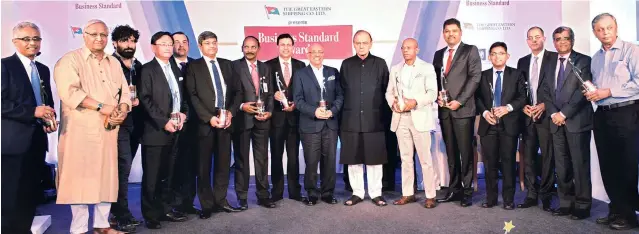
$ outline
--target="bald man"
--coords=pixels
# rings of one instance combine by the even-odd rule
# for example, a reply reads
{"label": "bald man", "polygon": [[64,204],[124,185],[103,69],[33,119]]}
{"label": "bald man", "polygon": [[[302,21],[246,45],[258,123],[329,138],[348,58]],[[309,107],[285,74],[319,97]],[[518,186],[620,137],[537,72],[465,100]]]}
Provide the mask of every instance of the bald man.
{"label": "bald man", "polygon": [[437,95],[437,86],[436,75],[433,65],[422,60],[417,57],[419,50],[417,41],[411,37],[403,41],[401,49],[404,61],[395,65],[391,69],[388,87],[386,91],[386,100],[393,111],[390,131],[395,132],[399,143],[402,173],[402,197],[393,204],[398,205],[404,205],[416,201],[414,194],[414,149],[416,147],[423,174],[424,188],[426,196],[424,208],[434,208],[436,204],[435,198],[436,194],[437,180],[432,156],[430,151],[431,139],[431,132],[437,128],[434,117],[437,113],[433,109]]}
{"label": "bald man", "polygon": [[[323,202],[334,205],[338,202],[333,195],[335,185],[336,169],[336,154],[338,131],[338,118],[343,102],[343,93],[339,81],[339,73],[336,68],[323,65],[324,49],[321,44],[313,44],[308,51],[308,57],[310,64],[296,73],[293,78],[294,101],[300,113],[299,123],[306,167],[304,184],[308,197],[303,200],[305,204],[311,206],[316,204],[320,195]],[[318,163],[320,164],[321,182],[321,189],[317,190],[317,171]],[[327,103],[325,108],[319,107],[322,99]]]}

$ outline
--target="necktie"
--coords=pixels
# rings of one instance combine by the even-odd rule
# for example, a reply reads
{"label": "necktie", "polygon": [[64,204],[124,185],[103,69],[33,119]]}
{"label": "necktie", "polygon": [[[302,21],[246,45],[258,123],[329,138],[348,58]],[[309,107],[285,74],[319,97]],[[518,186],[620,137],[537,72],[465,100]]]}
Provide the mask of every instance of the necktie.
{"label": "necktie", "polygon": [[216,107],[224,109],[224,98],[223,89],[219,73],[218,72],[215,60],[211,60],[212,69],[216,92]]}
{"label": "necktie", "polygon": [[560,62],[560,66],[558,74],[556,87],[555,92],[555,99],[558,103],[560,100],[560,92],[563,86],[565,79],[565,68],[564,64],[565,58],[559,58]]}
{"label": "necktie", "polygon": [[445,72],[446,77],[447,76],[450,70],[452,63],[454,49],[449,49],[448,52],[449,50],[449,55],[447,61]]}
{"label": "necktie", "polygon": [[253,63],[249,66],[251,66],[251,75],[253,83],[255,87],[256,96],[257,95],[259,95],[259,79],[258,74],[256,68],[256,64]]}
{"label": "necktie", "polygon": [[287,62],[283,62],[284,66],[284,76],[287,88],[289,85],[291,75],[289,67],[289,63]]}
{"label": "necktie", "polygon": [[34,95],[36,102],[37,106],[38,106],[42,105],[42,101],[40,81],[39,74],[37,68],[37,67],[34,61],[30,61],[32,62],[30,64],[32,69],[31,72],[31,85],[33,89]]}
{"label": "necktie", "polygon": [[172,109],[174,113],[179,112],[180,108],[179,91],[175,80],[171,74],[170,64],[164,67],[165,76],[169,85],[170,90],[172,98],[173,98],[173,104]]}
{"label": "necktie", "polygon": [[497,77],[496,81],[494,85],[494,106],[492,107],[496,107],[501,106],[501,98],[502,84],[502,79],[501,75],[502,71],[496,71],[497,75]]}
{"label": "necktie", "polygon": [[178,63],[180,64],[180,68],[182,76],[183,75],[185,75],[185,68],[186,64],[187,63],[183,62]]}
{"label": "necktie", "polygon": [[530,96],[532,104],[535,104],[536,102],[536,91],[535,91],[538,84],[539,75],[538,68],[538,57],[535,56],[533,62],[531,74],[530,80],[531,78],[531,80],[529,84],[530,88]]}

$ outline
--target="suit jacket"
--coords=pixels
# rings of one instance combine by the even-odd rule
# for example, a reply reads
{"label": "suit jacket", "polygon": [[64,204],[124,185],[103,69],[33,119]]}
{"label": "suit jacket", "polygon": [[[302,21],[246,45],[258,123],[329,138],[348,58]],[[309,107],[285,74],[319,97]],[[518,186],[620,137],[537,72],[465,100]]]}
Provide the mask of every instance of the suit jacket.
{"label": "suit jacket", "polygon": [[[245,58],[241,58],[232,62],[233,72],[233,79],[239,80],[242,93],[241,103],[254,102],[257,100],[257,96],[251,75],[249,67]],[[274,87],[272,83],[272,73],[269,66],[260,61],[256,61],[257,67],[258,77],[264,78],[262,87],[259,87],[261,91],[261,97],[265,107],[265,112],[269,112],[273,113],[274,107],[274,103],[273,99],[274,93]],[[270,119],[265,121],[259,121],[255,119],[255,115],[246,113],[240,110],[233,119],[234,130],[239,131],[247,130],[256,127],[260,129],[270,129]]]}
{"label": "suit jacket", "polygon": [[[34,116],[35,110],[37,106],[35,98],[39,99],[43,97],[35,97],[29,77],[25,68],[17,54],[1,59],[1,92],[2,96],[1,133],[1,141],[2,154],[21,154],[26,152],[35,141],[47,146],[48,140],[41,125]],[[50,73],[49,68],[40,62],[36,62],[36,66],[42,83],[41,93],[46,93],[46,97],[43,103],[53,108],[54,106],[50,84]]]}
{"label": "suit jacket", "polygon": [[[450,100],[458,100],[462,105],[456,112],[446,108],[439,107],[439,118],[445,119],[451,116],[454,118],[465,118],[474,117],[476,113],[476,108],[474,95],[480,81],[481,75],[481,61],[477,47],[473,45],[465,44],[461,42],[453,58],[451,67],[445,82],[444,86],[448,92],[451,98]],[[443,48],[434,53],[433,64],[437,75],[438,89],[441,90],[442,85],[441,70],[443,66],[443,61],[444,53],[448,53],[448,47]]]}
{"label": "suit jacket", "polygon": [[[553,113],[562,112],[566,117],[566,131],[575,133],[593,130],[593,108],[591,102],[588,101],[582,93],[583,88],[581,83],[577,78],[570,63],[566,62],[565,70],[566,78],[559,97],[561,101],[556,101],[555,89],[557,78],[555,72],[557,68],[558,54],[553,54],[550,59],[549,65],[544,72],[543,87],[541,91],[540,100],[545,103],[547,118],[550,118]],[[580,72],[582,79],[587,80],[592,80],[591,68],[591,57],[577,52],[571,51],[570,58]],[[552,133],[557,132],[558,126],[551,122],[550,129]]]}
{"label": "suit jacket", "polygon": [[[516,69],[506,66],[502,79],[502,84],[501,105],[503,106],[512,105],[513,111],[504,116],[500,120],[500,124],[504,126],[507,135],[515,137],[519,135],[521,131],[521,126],[520,121],[523,107],[526,105],[526,92],[525,77],[523,73]],[[489,129],[490,125],[483,116],[484,111],[490,111],[493,106],[493,94],[492,90],[493,84],[493,76],[494,70],[492,68],[482,72],[481,81],[479,87],[476,92],[476,96],[478,113],[481,117],[479,122],[478,131],[478,135],[485,136]]]}
{"label": "suit jacket", "polygon": [[[197,118],[196,114],[194,113],[192,104],[189,99],[189,95],[182,95],[183,98],[186,99],[188,106],[189,104],[189,109],[186,115],[189,120]],[[186,70],[191,62],[193,62],[195,59],[192,58],[187,56],[187,62],[185,66],[185,72],[180,75],[185,78],[183,79],[184,87],[186,87]],[[168,61],[172,64],[170,65],[177,67],[179,71],[180,69],[176,62],[174,57],[173,57]]]}
{"label": "suit jacket", "polygon": [[[437,98],[437,79],[433,65],[417,58],[410,78],[408,89],[404,88],[402,91],[404,99],[416,99],[417,105],[414,109],[410,110],[413,123],[416,130],[422,132],[436,130],[436,123],[434,117],[437,113],[433,112],[432,106]],[[401,76],[402,69],[406,63],[402,62],[395,65],[391,68],[388,87],[386,91],[386,97],[389,107],[392,107],[397,93],[397,81]],[[400,113],[393,112],[390,130],[395,132],[399,125],[400,118]],[[406,76],[401,79],[407,79]]]}
{"label": "suit jacket", "polygon": [[[174,135],[164,130],[164,127],[170,119],[173,104],[173,100],[169,84],[162,68],[157,59],[154,59],[142,66],[141,84],[139,88],[139,95],[140,103],[143,107],[145,112],[144,129],[142,140],[142,144],[151,145],[165,145],[171,142],[173,136]],[[183,77],[178,67],[171,65],[171,68],[179,88],[181,97],[181,107],[180,112],[184,113],[188,113],[188,105],[184,97],[185,93],[183,86]]]}
{"label": "suit jacket", "polygon": [[[541,89],[543,85],[544,72],[547,68],[553,62],[551,58],[553,54],[557,54],[555,52],[544,50],[544,53],[541,57],[541,66],[540,68],[538,85],[535,90],[537,97],[537,103],[532,103],[531,85],[530,76],[530,65],[532,56],[529,54],[519,59],[517,65],[517,69],[523,72],[525,78],[526,84],[526,101],[527,105],[534,105],[542,103],[539,99]],[[550,119],[546,118],[547,112],[544,112],[540,117],[538,121],[538,126],[548,129],[550,123]],[[532,122],[532,118],[528,117],[526,114],[521,115],[521,116],[525,126],[529,126]]]}
{"label": "suit jacket", "polygon": [[[200,136],[207,136],[212,133],[213,129],[210,125],[210,119],[214,116],[218,116],[219,107],[215,107],[216,101],[216,92],[213,83],[210,70],[204,58],[200,58],[192,62],[189,62],[186,72],[185,82],[187,99],[190,100],[192,107],[191,111],[196,117],[190,121],[198,122]],[[222,58],[217,58],[217,65],[221,71],[226,88],[224,107],[231,112],[232,116],[237,116],[239,107],[243,93],[240,87],[240,81],[233,78],[233,69],[230,61]],[[230,132],[232,127],[226,129]]]}
{"label": "suit jacket", "polygon": [[299,129],[301,133],[318,133],[326,126],[333,130],[338,130],[338,121],[344,98],[342,89],[339,80],[340,78],[337,69],[329,66],[323,65],[323,75],[326,82],[324,98],[330,110],[334,116],[326,120],[318,119],[315,116],[315,112],[319,105],[321,98],[321,88],[310,64],[297,72],[294,77],[293,88],[294,92],[293,97],[298,109],[301,113],[299,119]]}
{"label": "suit jacket", "polygon": [[[279,55],[278,57],[272,59],[265,62],[270,68],[270,69],[273,74],[271,74],[273,80],[271,81],[274,88],[273,93],[278,92],[277,81],[278,77],[283,87],[282,88],[285,93],[287,97],[287,100],[292,101],[294,92],[293,90],[294,84],[293,77],[295,73],[302,69],[306,66],[304,62],[293,58],[291,58],[291,63],[289,69],[291,69],[291,78],[290,83],[287,87],[284,77],[283,69],[280,65]],[[272,117],[271,121],[273,127],[282,127],[287,120],[290,126],[298,126],[299,111],[297,109],[292,112],[286,112],[282,111],[283,107],[279,101],[274,101],[274,108]],[[275,73],[279,74],[276,77]]]}

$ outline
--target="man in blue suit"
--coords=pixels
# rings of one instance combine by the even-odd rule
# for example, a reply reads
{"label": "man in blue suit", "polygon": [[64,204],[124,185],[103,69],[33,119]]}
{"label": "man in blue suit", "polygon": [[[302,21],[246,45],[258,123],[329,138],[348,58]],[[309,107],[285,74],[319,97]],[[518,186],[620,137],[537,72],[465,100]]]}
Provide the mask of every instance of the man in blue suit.
{"label": "man in blue suit", "polygon": [[[312,206],[316,204],[320,196],[323,201],[329,204],[334,204],[338,202],[333,195],[335,186],[336,168],[336,156],[338,132],[338,118],[343,102],[343,93],[339,81],[339,74],[336,68],[322,65],[324,54],[323,46],[319,44],[314,44],[309,47],[308,57],[310,64],[295,74],[293,78],[294,102],[300,112],[299,127],[306,166],[304,184],[308,197],[302,201],[307,205]],[[319,162],[322,177],[321,182],[321,188],[317,190],[317,170]]]}
{"label": "man in blue suit", "polygon": [[2,161],[2,172],[1,176],[2,188],[2,221],[2,233],[30,233],[31,226],[35,212],[37,188],[41,178],[39,172],[44,164],[48,143],[47,134],[57,130],[53,100],[51,96],[50,79],[50,72],[47,66],[35,61],[35,57],[39,54],[41,39],[39,27],[29,22],[23,22],[14,27],[12,40],[17,51],[14,55],[1,59],[1,93],[2,111],[1,115]]}

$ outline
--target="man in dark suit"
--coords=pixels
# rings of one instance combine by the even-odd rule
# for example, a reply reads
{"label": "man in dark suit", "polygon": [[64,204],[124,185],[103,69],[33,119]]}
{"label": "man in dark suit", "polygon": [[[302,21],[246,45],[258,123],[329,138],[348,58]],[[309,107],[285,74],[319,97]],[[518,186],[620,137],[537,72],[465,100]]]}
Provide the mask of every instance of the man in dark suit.
{"label": "man in dark suit", "polygon": [[593,109],[591,104],[582,93],[582,85],[579,79],[578,75],[584,80],[591,80],[591,58],[573,50],[574,40],[574,34],[571,28],[562,26],[553,31],[553,43],[559,55],[552,55],[550,64],[547,68],[540,98],[545,104],[548,117],[552,122],[550,129],[552,135],[558,186],[559,207],[553,211],[553,216],[565,216],[570,215],[571,219],[579,220],[589,217],[592,200],[592,191],[590,176],[590,150],[591,132],[593,125]]}
{"label": "man in dark suit", "polygon": [[[237,114],[242,95],[241,89],[239,89],[240,81],[232,77],[231,61],[217,57],[218,47],[217,37],[213,32],[205,31],[198,36],[198,45],[204,57],[190,63],[186,71],[186,84],[187,94],[193,107],[191,111],[196,117],[191,121],[198,124],[191,126],[196,128],[198,146],[197,181],[198,195],[202,209],[199,215],[200,219],[209,219],[213,210],[219,210],[227,212],[237,212],[242,210],[229,205],[226,196],[230,177],[229,170],[231,155],[231,118]],[[215,165],[214,172],[214,189],[211,188],[211,164],[214,160]]]}
{"label": "man in dark suit", "polygon": [[[189,110],[183,127],[176,137],[176,150],[174,150],[175,166],[174,178],[172,184],[172,188],[175,195],[176,210],[188,214],[195,214],[196,210],[193,204],[196,193],[197,159],[197,121],[187,121],[198,118],[193,110],[193,106],[189,99],[189,96],[185,94],[183,96],[189,106]],[[181,32],[176,32],[171,35],[174,41],[174,53],[173,58],[169,60],[171,65],[179,68],[183,77],[185,77],[186,84],[186,66],[195,59],[188,57],[189,47],[189,40],[185,33]]]}
{"label": "man in dark suit", "polygon": [[233,141],[235,165],[235,189],[239,202],[240,208],[244,210],[248,208],[247,199],[248,185],[250,174],[249,151],[252,142],[255,173],[256,189],[256,195],[258,199],[258,205],[268,208],[276,208],[275,204],[270,198],[268,176],[268,141],[270,126],[270,119],[274,109],[272,75],[269,66],[256,59],[260,48],[259,41],[254,36],[249,36],[244,39],[242,46],[244,57],[238,60],[233,61],[233,79],[240,81],[243,94],[240,106],[240,111],[231,123],[234,127]]}
{"label": "man in dark suit", "polygon": [[2,204],[1,233],[31,233],[31,225],[36,211],[37,194],[43,192],[38,190],[41,178],[40,170],[44,165],[48,144],[47,134],[57,130],[56,117],[51,93],[49,68],[40,62],[36,62],[35,58],[39,53],[42,38],[38,26],[29,22],[21,22],[13,28],[13,41],[17,54],[1,59],[1,74],[2,112],[1,116],[2,144]]}
{"label": "man in dark suit", "polygon": [[148,229],[161,229],[160,221],[168,221],[177,222],[186,221],[187,217],[183,214],[172,210],[170,183],[172,178],[174,162],[173,154],[176,132],[181,130],[188,110],[188,106],[182,97],[184,93],[183,86],[183,77],[177,67],[171,65],[169,61],[173,54],[173,40],[169,32],[157,32],[150,38],[155,58],[149,62],[143,65],[140,86],[140,101],[145,110],[144,133],[142,139],[142,164],[144,173],[142,180],[142,213]]}
{"label": "man in dark suit", "polygon": [[[272,124],[270,134],[271,162],[271,176],[273,187],[271,191],[273,202],[283,199],[284,185],[284,173],[282,159],[285,148],[287,155],[287,181],[289,198],[298,201],[302,201],[301,190],[301,186],[299,180],[299,154],[300,134],[298,130],[298,123],[299,113],[293,100],[293,87],[292,78],[296,72],[305,67],[303,62],[292,57],[294,46],[294,41],[291,35],[285,33],[278,36],[277,41],[279,56],[266,62],[272,73],[272,83],[275,89],[275,99],[273,111]],[[289,105],[286,109],[283,103],[285,99]]]}
{"label": "man in dark suit", "polygon": [[481,142],[486,174],[486,188],[487,198],[481,207],[490,208],[497,205],[498,195],[498,177],[499,163],[500,161],[503,178],[502,192],[504,209],[509,210],[514,209],[515,180],[516,174],[515,170],[516,160],[517,139],[521,131],[520,114],[526,102],[526,91],[524,75],[519,71],[505,65],[509,57],[506,44],[502,42],[496,42],[489,48],[489,55],[493,68],[483,71],[481,81],[476,93],[476,101],[478,113],[483,117],[479,120],[478,132]]}
{"label": "man in dark suit", "polygon": [[[343,95],[339,79],[339,74],[336,68],[322,65],[324,54],[323,46],[319,44],[314,44],[309,47],[308,57],[311,64],[299,71],[294,77],[294,99],[300,112],[300,129],[304,151],[304,156],[306,165],[304,186],[309,196],[302,201],[307,205],[311,206],[316,204],[320,196],[323,201],[329,204],[337,204],[337,200],[333,195],[335,186],[336,168],[336,158],[338,125],[337,121],[343,102]],[[317,169],[319,163],[321,174],[321,189],[317,190]],[[319,106],[322,97],[327,104],[325,109]]]}
{"label": "man in dark suit", "polygon": [[[529,29],[527,33],[527,43],[532,52],[518,60],[517,69],[524,73],[526,84],[526,104],[523,109],[522,121],[524,126],[522,134],[525,144],[523,158],[525,166],[524,171],[525,175],[524,180],[527,191],[527,195],[523,203],[517,205],[517,208],[526,208],[538,205],[538,197],[540,197],[545,211],[550,211],[550,207],[552,195],[551,193],[554,183],[554,163],[552,145],[552,136],[549,130],[550,119],[546,117],[545,104],[539,101],[538,92],[542,86],[543,73],[552,62],[550,57],[556,52],[546,51],[544,48],[545,40],[544,31],[540,27],[534,26]],[[541,157],[539,157],[538,150],[541,149]],[[537,180],[538,175],[542,181]],[[541,171],[537,170],[541,167]]]}
{"label": "man in dark suit", "polygon": [[449,103],[442,103],[440,94],[438,98],[440,123],[443,137],[446,147],[450,177],[449,189],[445,196],[436,202],[460,201],[461,206],[466,207],[472,204],[472,195],[473,191],[472,184],[473,179],[474,153],[473,141],[474,135],[474,124],[476,113],[475,100],[474,95],[479,83],[481,75],[481,62],[477,46],[464,44],[461,40],[462,32],[459,20],[452,18],[445,21],[443,25],[443,36],[447,43],[447,47],[435,52],[433,61],[438,79],[438,88],[448,90]]}

